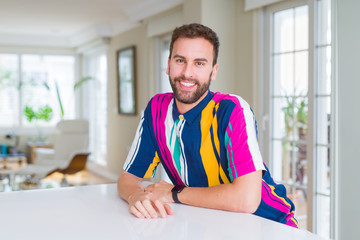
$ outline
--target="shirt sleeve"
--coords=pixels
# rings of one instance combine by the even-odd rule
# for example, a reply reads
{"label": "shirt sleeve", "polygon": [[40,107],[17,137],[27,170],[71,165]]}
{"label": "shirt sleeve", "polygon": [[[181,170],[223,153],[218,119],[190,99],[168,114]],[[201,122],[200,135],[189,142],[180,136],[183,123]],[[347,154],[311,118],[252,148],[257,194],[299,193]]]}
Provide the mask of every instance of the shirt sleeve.
{"label": "shirt sleeve", "polygon": [[229,176],[232,181],[238,177],[258,170],[266,170],[264,166],[257,139],[256,124],[254,115],[249,105],[243,100],[240,97],[230,116],[229,122],[225,134],[225,144],[228,161]]}
{"label": "shirt sleeve", "polygon": [[149,121],[149,117],[147,117],[147,112],[149,111],[150,103],[141,119],[137,129],[136,134],[129,152],[123,167],[124,170],[138,177],[143,178],[148,178],[153,176],[158,165],[160,161],[152,137],[153,133],[151,131]]}

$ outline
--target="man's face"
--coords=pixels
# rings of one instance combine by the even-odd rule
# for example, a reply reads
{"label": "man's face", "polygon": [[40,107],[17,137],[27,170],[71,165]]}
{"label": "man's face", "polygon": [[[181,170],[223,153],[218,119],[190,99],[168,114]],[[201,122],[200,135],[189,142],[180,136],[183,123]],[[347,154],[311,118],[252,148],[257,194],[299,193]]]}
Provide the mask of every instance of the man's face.
{"label": "man's face", "polygon": [[197,38],[193,39],[185,38],[179,38],[174,43],[171,58],[168,62],[167,72],[176,100],[184,104],[196,104],[202,100],[206,95],[211,81],[215,80],[218,67],[218,65],[212,65],[214,56],[212,44],[207,40],[203,38]]}

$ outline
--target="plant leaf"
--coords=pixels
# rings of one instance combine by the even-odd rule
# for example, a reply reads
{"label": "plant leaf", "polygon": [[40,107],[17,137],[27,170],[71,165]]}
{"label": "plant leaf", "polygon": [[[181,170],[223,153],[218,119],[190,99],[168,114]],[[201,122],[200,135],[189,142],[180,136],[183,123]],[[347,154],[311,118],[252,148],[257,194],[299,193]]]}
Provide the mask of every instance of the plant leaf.
{"label": "plant leaf", "polygon": [[74,84],[74,90],[75,90],[81,86],[86,82],[93,79],[93,77],[87,76],[88,77],[84,77],[79,80],[81,81],[78,81],[78,82]]}
{"label": "plant leaf", "polygon": [[61,99],[58,86],[57,82],[55,81],[56,92],[57,94],[59,104],[61,111],[61,117],[63,120],[64,116],[64,112]]}

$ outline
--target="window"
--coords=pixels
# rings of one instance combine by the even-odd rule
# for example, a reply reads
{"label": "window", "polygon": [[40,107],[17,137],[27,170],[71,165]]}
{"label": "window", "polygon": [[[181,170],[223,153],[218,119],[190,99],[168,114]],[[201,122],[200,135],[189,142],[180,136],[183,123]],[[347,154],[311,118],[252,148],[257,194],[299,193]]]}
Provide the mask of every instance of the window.
{"label": "window", "polygon": [[107,154],[107,76],[107,56],[104,51],[96,51],[95,53],[84,55],[83,61],[84,67],[83,76],[92,78],[83,85],[81,90],[83,94],[82,101],[83,116],[82,117],[89,120],[89,149],[91,152],[89,159],[92,161],[102,165],[106,165]]}
{"label": "window", "polygon": [[166,73],[166,71],[168,63],[169,51],[171,39],[171,35],[167,35],[157,38],[157,43],[158,65],[157,70],[158,68],[157,77],[157,92],[160,93],[172,92],[172,90],[171,85],[170,85],[168,76]]}
{"label": "window", "polygon": [[319,0],[315,1],[289,1],[271,6],[266,8],[268,36],[268,70],[268,96],[266,100],[271,129],[264,135],[269,136],[269,151],[265,153],[270,159],[270,166],[275,181],[286,186],[289,198],[293,201],[296,207],[295,214],[301,228],[305,228],[325,237],[330,237],[330,162],[331,100],[331,35],[330,6],[331,0]]}
{"label": "window", "polygon": [[[75,103],[73,87],[74,83],[74,67],[75,61],[73,56],[48,55],[28,54],[14,54],[0,53],[0,128],[14,128],[40,126],[54,126],[57,122],[63,118],[74,118],[75,112],[74,103]],[[25,117],[24,110],[26,106],[30,107],[36,111],[47,105],[53,110],[53,118],[49,121],[28,122]]]}

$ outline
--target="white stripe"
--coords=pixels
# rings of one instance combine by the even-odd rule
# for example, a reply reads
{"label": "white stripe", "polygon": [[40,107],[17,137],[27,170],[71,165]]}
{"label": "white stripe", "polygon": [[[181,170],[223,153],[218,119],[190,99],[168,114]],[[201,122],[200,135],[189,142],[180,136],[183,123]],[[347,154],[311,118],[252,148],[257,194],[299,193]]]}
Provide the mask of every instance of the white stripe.
{"label": "white stripe", "polygon": [[246,126],[246,130],[248,138],[247,143],[249,147],[249,150],[253,159],[253,162],[256,170],[265,170],[262,157],[258,143],[256,134],[255,123],[255,118],[253,113],[250,108],[249,104],[243,99],[240,97],[236,95],[231,95],[230,93],[230,95],[238,98],[242,108],[244,109],[243,112],[245,120]]}
{"label": "white stripe", "polygon": [[171,132],[174,125],[174,121],[172,116],[173,108],[173,104],[174,100],[172,99],[168,106],[168,110],[166,114],[165,123],[165,128],[166,144],[171,154],[172,159],[171,159],[176,170],[176,166],[175,161],[173,156],[174,150],[175,141],[176,137],[176,129],[174,129],[173,138],[174,139],[169,138],[171,137]]}
{"label": "white stripe", "polygon": [[141,136],[143,131],[143,127],[142,125],[144,121],[144,115],[141,119],[137,129],[136,134],[131,147],[124,165],[123,168],[126,172],[129,169],[134,161],[139,150],[139,147],[141,143]]}
{"label": "white stripe", "polygon": [[180,155],[181,172],[181,176],[180,176],[185,185],[189,186],[188,181],[188,171],[186,161],[186,156],[184,153],[184,143],[182,139],[182,134],[186,121],[185,119],[181,119],[180,121],[178,133],[180,149],[181,154]]}

